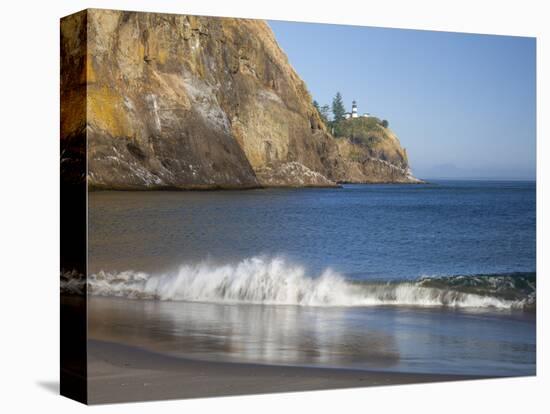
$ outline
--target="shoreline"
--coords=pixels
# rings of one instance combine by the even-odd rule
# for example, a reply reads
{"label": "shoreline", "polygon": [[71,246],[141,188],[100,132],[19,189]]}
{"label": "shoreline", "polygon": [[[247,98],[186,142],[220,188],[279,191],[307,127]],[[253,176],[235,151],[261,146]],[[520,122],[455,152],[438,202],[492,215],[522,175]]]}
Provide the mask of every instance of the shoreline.
{"label": "shoreline", "polygon": [[151,401],[163,399],[176,399],[305,391],[438,382],[500,378],[504,377],[488,376],[409,373],[330,368],[268,365],[244,363],[208,361],[181,358],[115,342],[88,338],[88,404],[100,404],[126,402]]}
{"label": "shoreline", "polygon": [[113,192],[208,192],[231,191],[247,191],[258,190],[281,189],[291,189],[295,190],[306,189],[342,189],[344,185],[414,185],[433,184],[430,182],[421,180],[422,181],[412,181],[408,182],[396,181],[360,182],[352,182],[342,181],[337,182],[333,185],[296,185],[246,186],[226,186],[222,185],[202,186],[187,186],[183,187],[171,186],[137,187],[107,187],[88,184],[88,193]]}
{"label": "shoreline", "polygon": [[142,187],[127,186],[113,187],[99,186],[95,184],[88,184],[88,193],[115,192],[210,192],[233,191],[247,191],[277,189],[293,189],[297,190],[304,189],[341,189],[346,185],[365,185],[369,186],[386,185],[404,185],[408,186],[423,185],[438,185],[437,180],[448,181],[463,181],[482,182],[499,183],[503,182],[536,183],[536,179],[515,179],[481,178],[456,178],[452,177],[446,178],[437,177],[439,178],[417,179],[419,181],[377,181],[361,182],[339,181],[332,185],[278,185],[264,186],[265,185],[243,186],[209,185],[187,186],[167,186]]}

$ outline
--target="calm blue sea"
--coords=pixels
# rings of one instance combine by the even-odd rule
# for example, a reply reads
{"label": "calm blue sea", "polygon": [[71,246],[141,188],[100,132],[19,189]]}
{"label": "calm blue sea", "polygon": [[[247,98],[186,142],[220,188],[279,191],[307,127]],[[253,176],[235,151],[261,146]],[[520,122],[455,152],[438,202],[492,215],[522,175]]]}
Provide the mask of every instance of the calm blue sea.
{"label": "calm blue sea", "polygon": [[351,278],[362,279],[409,279],[421,276],[535,272],[536,214],[535,182],[436,181],[426,185],[350,185],[340,189],[276,189],[217,192],[114,192],[92,193],[90,199],[91,248],[92,266],[99,267],[105,262],[122,270],[142,267],[148,270],[207,257],[219,262],[232,261],[260,255],[276,256],[281,255],[306,266],[314,275],[329,266]]}

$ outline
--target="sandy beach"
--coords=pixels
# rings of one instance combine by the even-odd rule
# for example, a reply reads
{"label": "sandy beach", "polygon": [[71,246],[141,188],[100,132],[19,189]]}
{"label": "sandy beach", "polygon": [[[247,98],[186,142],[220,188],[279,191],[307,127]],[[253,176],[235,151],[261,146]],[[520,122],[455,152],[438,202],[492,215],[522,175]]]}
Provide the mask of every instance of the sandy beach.
{"label": "sandy beach", "polygon": [[169,356],[113,342],[88,339],[88,368],[89,380],[88,385],[89,403],[94,404],[171,399],[270,393],[373,386],[450,381],[483,378],[474,376],[394,373],[386,372],[281,366],[199,361]]}

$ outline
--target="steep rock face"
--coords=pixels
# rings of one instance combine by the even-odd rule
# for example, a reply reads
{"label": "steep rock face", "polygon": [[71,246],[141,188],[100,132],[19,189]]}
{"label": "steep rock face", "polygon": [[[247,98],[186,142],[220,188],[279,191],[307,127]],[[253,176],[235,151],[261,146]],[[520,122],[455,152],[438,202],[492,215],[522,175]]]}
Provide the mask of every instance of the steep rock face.
{"label": "steep rock face", "polygon": [[81,99],[75,90],[86,89],[86,121],[67,110],[63,115],[62,136],[81,136],[84,130],[88,141],[88,182],[92,188],[118,189],[193,188],[250,188],[264,185],[315,186],[334,185],[336,181],[359,182],[394,181],[397,174],[380,165],[359,146],[355,152],[364,152],[364,157],[348,158],[353,151],[328,134],[315,108],[305,85],[293,69],[265,21],[102,10],[87,10],[82,20],[62,28],[62,62],[70,60],[76,39],[86,39],[84,55],[62,83],[62,99]]}
{"label": "steep rock face", "polygon": [[379,152],[383,157],[372,156],[372,151],[361,146],[353,143],[346,139],[340,139],[338,143],[339,152],[342,158],[343,167],[335,169],[330,176],[334,181],[342,183],[419,183],[423,182],[413,176],[406,160],[401,162],[396,162],[388,161],[385,152]]}
{"label": "steep rock face", "polygon": [[418,183],[422,182],[414,177],[409,167],[406,150],[402,148],[396,135],[388,127],[382,127],[377,119],[351,119],[343,121],[344,124],[356,124],[369,123],[368,128],[357,128],[346,137],[336,139],[338,148],[339,157],[342,161],[343,168],[335,168],[330,176],[334,180],[338,182],[357,183]]}

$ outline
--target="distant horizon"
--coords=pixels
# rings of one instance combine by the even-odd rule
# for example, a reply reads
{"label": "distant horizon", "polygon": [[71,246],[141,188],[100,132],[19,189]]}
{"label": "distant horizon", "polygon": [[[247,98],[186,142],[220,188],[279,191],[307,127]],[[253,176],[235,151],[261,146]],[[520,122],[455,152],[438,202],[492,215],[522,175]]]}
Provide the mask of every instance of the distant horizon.
{"label": "distant horizon", "polygon": [[297,74],[305,81],[314,101],[329,105],[336,92],[341,92],[348,112],[353,100],[357,101],[359,113],[369,113],[387,121],[407,152],[413,174],[418,177],[434,176],[462,179],[481,177],[498,180],[536,180],[536,38],[398,29],[277,21],[267,21]]}
{"label": "distant horizon", "polygon": [[457,181],[476,181],[499,182],[536,182],[536,178],[507,177],[450,177],[440,176],[434,177],[424,176],[420,176],[416,178],[426,181],[434,180]]}
{"label": "distant horizon", "polygon": [[536,171],[533,167],[533,170],[516,168],[513,175],[506,171],[495,168],[491,170],[480,168],[463,169],[453,164],[447,165],[436,165],[430,168],[413,168],[413,173],[419,178],[455,179],[462,180],[496,180],[529,181],[536,180]]}

